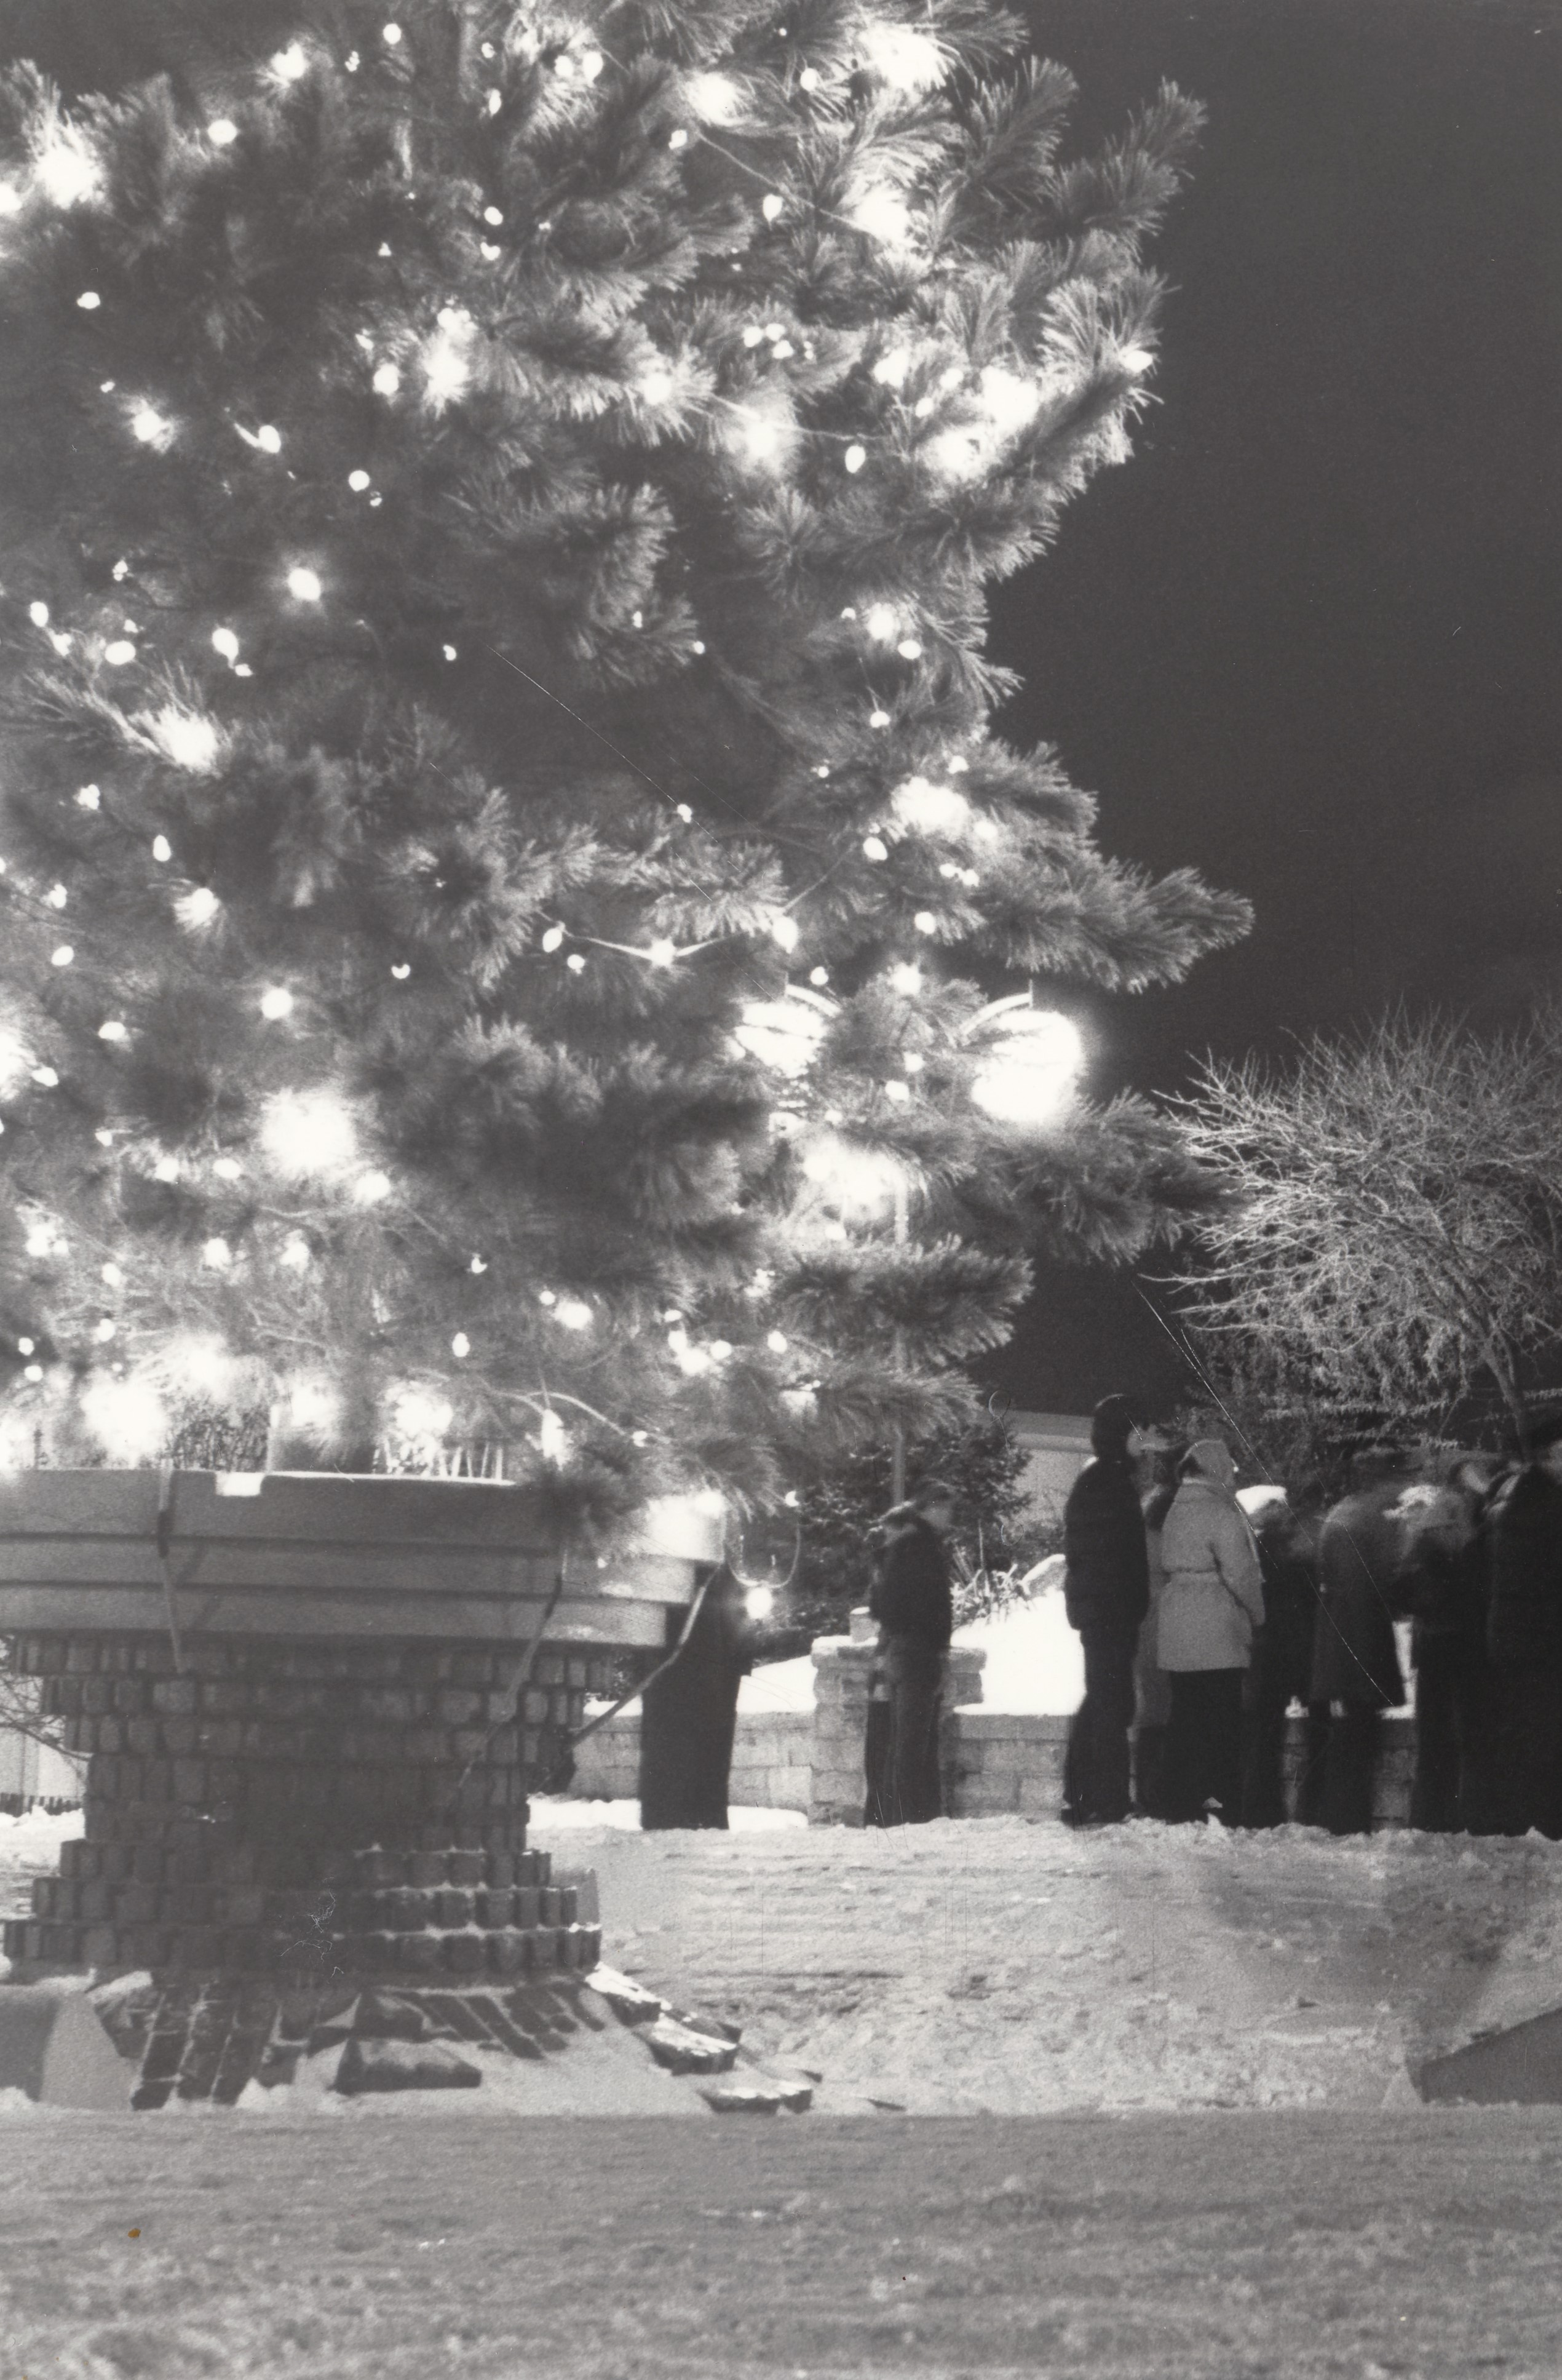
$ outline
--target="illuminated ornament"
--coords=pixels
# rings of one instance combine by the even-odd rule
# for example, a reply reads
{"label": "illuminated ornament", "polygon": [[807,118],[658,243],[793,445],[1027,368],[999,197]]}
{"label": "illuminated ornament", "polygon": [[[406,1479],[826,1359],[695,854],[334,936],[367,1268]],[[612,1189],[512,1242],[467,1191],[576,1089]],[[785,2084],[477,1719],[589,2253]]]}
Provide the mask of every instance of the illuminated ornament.
{"label": "illuminated ornament", "polygon": [[578,974],[584,971],[587,962],[584,954],[577,953],[570,953],[565,963],[571,972]]}
{"label": "illuminated ornament", "polygon": [[546,1308],[551,1309],[557,1304],[556,1293],[548,1289],[543,1289],[538,1293],[539,1303]]}
{"label": "illuminated ornament", "polygon": [[864,856],[871,861],[879,862],[886,860],[889,856],[888,846],[880,836],[871,833],[864,839],[862,845]]}
{"label": "illuminated ornament", "polygon": [[679,151],[687,145],[689,135],[685,128],[679,128],[670,135],[668,146],[672,151]]}
{"label": "illuminated ornament", "polygon": [[272,425],[261,425],[255,434],[253,443],[261,451],[274,455],[280,453],[283,442],[281,432]]}
{"label": "illuminated ornament", "polygon": [[815,1058],[835,1012],[832,1004],[794,988],[780,1000],[750,1002],[744,1006],[741,1024],[734,1029],[733,1038],[745,1053],[795,1081],[805,1075]]}
{"label": "illuminated ornament", "polygon": [[212,1237],[203,1243],[201,1252],[202,1262],[207,1268],[216,1270],[224,1270],[230,1269],[232,1262],[232,1250],[227,1242],[220,1237]]}
{"label": "illuminated ornament", "polygon": [[542,1413],[539,1422],[539,1450],[544,1459],[557,1467],[566,1460],[570,1451],[569,1436],[557,1413],[550,1408]]}
{"label": "illuminated ornament", "polygon": [[229,119],[220,118],[212,121],[207,126],[207,139],[219,149],[231,145],[238,137],[238,128]]}
{"label": "illuminated ornament", "polygon": [[496,261],[503,253],[502,248],[497,244],[485,240],[479,242],[479,253],[483,260],[489,261]]}
{"label": "illuminated ornament", "polygon": [[781,460],[794,428],[789,415],[776,413],[756,405],[741,405],[734,407],[735,426],[740,451],[747,461],[757,464],[777,464]]}
{"label": "illuminated ornament", "polygon": [[355,73],[358,70],[360,63],[359,54],[356,50],[348,53],[344,62],[345,70],[350,73]]}
{"label": "illuminated ornament", "polygon": [[230,627],[220,626],[212,632],[211,643],[214,650],[231,663],[236,660],[239,650],[239,639]]}
{"label": "illuminated ornament", "polygon": [[909,1075],[918,1074],[924,1070],[926,1062],[923,1056],[917,1052],[907,1052],[902,1055],[902,1062],[905,1072]]}
{"label": "illuminated ornament", "polygon": [[872,728],[880,730],[889,727],[891,722],[890,713],[878,707],[869,714],[869,723]]}
{"label": "illuminated ornament", "polygon": [[829,970],[820,965],[810,971],[808,980],[811,985],[821,988],[829,982]]}
{"label": "illuminated ornament", "polygon": [[938,921],[934,913],[925,909],[914,913],[913,922],[914,929],[923,935],[933,935],[938,929]]}
{"label": "illuminated ornament", "polygon": [[885,1094],[892,1101],[898,1103],[908,1101],[911,1096],[910,1085],[903,1080],[890,1079],[884,1084]]}
{"label": "illuminated ornament", "polygon": [[442,647],[442,657],[448,662],[454,662],[458,657],[457,648],[451,644],[447,643]]}
{"label": "illuminated ornament", "polygon": [[767,1335],[766,1344],[771,1352],[778,1354],[786,1353],[790,1342],[780,1330],[772,1330]]}
{"label": "illuminated ornament", "polygon": [[402,27],[394,22],[389,22],[382,27],[381,39],[388,47],[396,47],[401,43],[403,37]]}
{"label": "illuminated ornament", "polygon": [[56,910],[62,910],[67,906],[68,897],[67,890],[63,883],[56,882],[44,896],[46,905]]}
{"label": "illuminated ornament", "polygon": [[692,823],[694,814],[690,806],[683,802],[675,806],[676,813],[684,823]]}
{"label": "illuminated ornament", "polygon": [[308,57],[301,45],[295,42],[272,56],[270,63],[271,70],[281,81],[291,82],[299,79],[308,70]]}
{"label": "illuminated ornament", "polygon": [[765,334],[758,326],[750,325],[745,329],[742,335],[745,347],[751,349],[757,347],[763,341]]}
{"label": "illuminated ornament", "polygon": [[67,632],[51,631],[49,639],[56,654],[62,657],[69,653],[73,647],[73,638]]}
{"label": "illuminated ornament", "polygon": [[475,1275],[480,1275],[486,1272],[488,1269],[487,1261],[479,1255],[474,1254],[470,1261],[469,1271]]}
{"label": "illuminated ornament", "polygon": [[820,87],[821,79],[818,69],[808,66],[801,71],[798,77],[799,85],[805,91],[811,93]]}
{"label": "illuminated ornament", "polygon": [[17,1342],[18,1352],[24,1356],[31,1356],[35,1351],[35,1342],[30,1337],[18,1338]]}
{"label": "illuminated ornament", "polygon": [[766,222],[772,224],[778,221],[784,209],[784,201],[778,194],[770,193],[766,195],[761,203],[761,212]]}
{"label": "illuminated ornament", "polygon": [[470,1354],[470,1342],[466,1333],[457,1331],[453,1337],[451,1342],[451,1353],[458,1360],[463,1360]]}
{"label": "illuminated ornament", "polygon": [[127,559],[121,558],[114,565],[111,575],[115,583],[121,582],[128,574],[129,565]]}
{"label": "illuminated ornament", "polygon": [[392,965],[390,971],[393,978],[399,981],[407,979],[411,971],[408,963],[399,963]]}
{"label": "illuminated ornament", "polygon": [[637,1448],[644,1448],[648,1442],[648,1433],[643,1429],[636,1429],[631,1433],[631,1443]]}
{"label": "illuminated ornament", "polygon": [[696,657],[703,657],[707,650],[706,644],[701,640],[696,639],[691,646],[691,650]]}
{"label": "illuminated ornament", "polygon": [[323,592],[322,582],[315,570],[307,566],[297,566],[288,572],[286,581],[288,591],[297,601],[313,603],[321,601]]}
{"label": "illuminated ornament", "polygon": [[34,1362],[25,1366],[23,1378],[29,1382],[36,1384],[43,1378],[42,1367]]}
{"label": "illuminated ornament", "polygon": [[820,763],[815,767],[813,773],[821,780],[828,780],[830,774],[829,764]]}
{"label": "illuminated ornament", "polygon": [[969,772],[970,763],[965,757],[957,754],[950,758],[947,764],[949,774],[961,774]]}
{"label": "illuminated ornament", "polygon": [[266,1156],[280,1173],[292,1178],[326,1177],[348,1172],[357,1161],[357,1134],[352,1115],[342,1099],[329,1087],[319,1086],[301,1090],[278,1092],[267,1100],[261,1111],[259,1136]]}
{"label": "illuminated ornament", "polygon": [[171,1157],[165,1156],[157,1160],[153,1168],[153,1179],[164,1184],[171,1184],[178,1179],[179,1170],[177,1160]]}
{"label": "illuminated ornament", "polygon": [[877,640],[887,643],[893,642],[899,634],[900,623],[898,613],[890,604],[880,602],[870,606],[864,618],[864,625],[868,634]]}
{"label": "illuminated ornament", "polygon": [[50,955],[50,964],[58,969],[71,965],[75,956],[73,947],[67,944],[61,944],[54,949]]}
{"label": "illuminated ornament", "polygon": [[742,112],[743,95],[738,85],[728,77],[715,72],[701,72],[686,79],[683,86],[683,96],[694,115],[705,123],[725,125],[733,123]]}
{"label": "illuminated ornament", "polygon": [[381,1171],[372,1170],[357,1178],[352,1187],[352,1196],[355,1203],[364,1206],[376,1205],[391,1195],[394,1187],[391,1178]]}
{"label": "illuminated ornament", "polygon": [[844,1215],[870,1215],[880,1213],[905,1193],[908,1176],[902,1161],[886,1150],[849,1141],[835,1132],[821,1132],[813,1137],[803,1160],[803,1172]]}
{"label": "illuminated ornament", "polygon": [[564,929],[555,925],[548,929],[541,937],[541,947],[543,951],[550,953],[556,953],[562,946],[564,940]]}
{"label": "illuminated ornament", "polygon": [[1153,352],[1144,346],[1132,344],[1116,348],[1116,359],[1123,370],[1134,376],[1139,376],[1152,368],[1155,360]]}
{"label": "illuminated ornament", "polygon": [[394,396],[398,393],[401,385],[401,375],[397,366],[386,363],[376,368],[371,379],[371,385],[375,393],[387,397]]}
{"label": "illuminated ornament", "polygon": [[722,1338],[710,1342],[708,1353],[714,1362],[724,1362],[730,1359],[733,1352],[733,1344]]}
{"label": "illuminated ornament", "polygon": [[648,946],[647,955],[651,965],[659,966],[671,966],[677,955],[675,944],[668,938],[656,938]]}
{"label": "illuminated ornament", "polygon": [[29,605],[29,618],[33,625],[41,628],[47,627],[51,615],[48,605],[41,601],[36,601]]}
{"label": "illuminated ornament", "polygon": [[293,994],[285,987],[269,987],[262,994],[260,1002],[260,1010],[262,1017],[272,1021],[280,1020],[291,1014],[295,1004]]}
{"label": "illuminated ornament", "polygon": [[559,55],[553,62],[553,70],[560,79],[572,79],[575,72],[575,62],[572,55],[567,51]]}
{"label": "illuminated ornament", "polygon": [[502,225],[504,220],[503,213],[497,206],[490,205],[483,210],[483,221],[490,225],[495,227]]}
{"label": "illuminated ornament", "polygon": [[589,83],[595,81],[603,70],[604,61],[602,55],[595,50],[587,50],[579,61],[579,70],[583,79]]}
{"label": "illuminated ornament", "polygon": [[911,996],[921,991],[924,980],[921,969],[914,963],[901,963],[890,968],[890,978],[892,989],[902,995]]}
{"label": "illuminated ornament", "polygon": [[581,1330],[592,1327],[595,1318],[591,1305],[579,1299],[565,1298],[559,1300],[555,1308],[555,1318],[563,1326],[573,1330]]}
{"label": "illuminated ornament", "polygon": [[101,807],[101,788],[95,783],[91,783],[80,788],[76,795],[76,801],[79,807],[96,812]]}
{"label": "illuminated ornament", "polygon": [[936,407],[936,400],[933,396],[926,395],[916,400],[913,407],[914,416],[917,419],[926,419],[930,417]]}
{"label": "illuminated ornament", "polygon": [[951,835],[959,832],[969,819],[970,806],[966,798],[947,785],[935,784],[923,776],[914,776],[895,790],[891,807],[898,822],[918,832]]}
{"label": "illuminated ornament", "polygon": [[215,1176],[226,1182],[240,1179],[242,1169],[238,1161],[230,1157],[222,1157],[213,1162],[212,1171]]}
{"label": "illuminated ornament", "polygon": [[181,924],[188,929],[197,929],[208,925],[217,914],[221,905],[217,894],[210,887],[200,886],[179,897],[175,902],[176,914]]}
{"label": "illuminated ornament", "polygon": [[971,1094],[975,1103],[995,1119],[1019,1125],[1038,1125],[1049,1121],[1065,1102],[1083,1062],[1083,1046],[1077,1027],[1066,1017],[1054,1012],[1035,1010],[1021,1001],[999,1019],[999,1038],[983,1054],[972,1082]]}
{"label": "illuminated ornament", "polygon": [[911,637],[900,641],[896,648],[900,657],[909,662],[914,662],[922,657],[924,649],[920,641]]}
{"label": "illuminated ornament", "polygon": [[143,405],[131,416],[130,428],[138,442],[161,448],[168,444],[172,432],[172,424],[151,406]]}
{"label": "illuminated ornament", "polygon": [[848,606],[843,608],[840,615],[842,620],[847,622],[854,622],[858,616],[855,607]]}
{"label": "illuminated ornament", "polygon": [[867,459],[866,447],[859,443],[854,443],[846,448],[843,457],[843,466],[847,473],[854,475],[862,470]]}
{"label": "illuminated ornament", "polygon": [[129,1038],[128,1029],[122,1021],[110,1019],[103,1022],[98,1029],[98,1038],[110,1043],[127,1043]]}
{"label": "illuminated ornament", "polygon": [[78,307],[82,310],[91,311],[96,310],[101,307],[102,301],[100,294],[93,290],[86,290],[79,294],[76,301]]}
{"label": "illuminated ornament", "polygon": [[369,472],[357,468],[348,474],[347,482],[349,489],[356,492],[365,492],[371,484]]}
{"label": "illuminated ornament", "polygon": [[912,95],[929,90],[944,79],[945,62],[938,42],[926,33],[900,23],[880,22],[865,25],[858,33],[858,49],[868,67],[891,89]]}
{"label": "illuminated ornament", "polygon": [[44,1064],[31,1069],[30,1078],[41,1087],[50,1088],[57,1087],[60,1080],[57,1071],[51,1066]]}
{"label": "illuminated ornament", "polygon": [[778,913],[770,921],[769,930],[772,938],[781,950],[790,953],[796,948],[799,938],[799,928],[795,918],[784,913]]}

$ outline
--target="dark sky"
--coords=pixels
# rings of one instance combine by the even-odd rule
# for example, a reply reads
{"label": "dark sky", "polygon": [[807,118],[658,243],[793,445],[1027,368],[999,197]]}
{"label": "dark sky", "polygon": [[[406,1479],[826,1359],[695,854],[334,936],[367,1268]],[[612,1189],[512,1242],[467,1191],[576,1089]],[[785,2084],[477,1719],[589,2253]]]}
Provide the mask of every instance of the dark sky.
{"label": "dark sky", "polygon": [[[1057,744],[1077,782],[1099,793],[1105,846],[1158,869],[1189,863],[1253,899],[1259,922],[1247,944],[1207,963],[1178,991],[1094,1004],[1095,1089],[1176,1087],[1193,1051],[1284,1050],[1288,1035],[1363,1022],[1400,997],[1496,1023],[1562,969],[1562,6],[1441,0],[1032,0],[1037,44],[1072,68],[1082,86],[1081,126],[1109,125],[1167,74],[1209,107],[1198,172],[1156,251],[1171,283],[1154,407],[1126,468],[1103,475],[1069,512],[1053,552],[999,599],[994,645],[1027,679],[1008,730]],[[1164,1402],[1179,1369],[1128,1282],[1096,1272],[1047,1272],[1021,1337],[992,1373],[1024,1405],[1078,1411],[1110,1388],[1142,1384]]]}

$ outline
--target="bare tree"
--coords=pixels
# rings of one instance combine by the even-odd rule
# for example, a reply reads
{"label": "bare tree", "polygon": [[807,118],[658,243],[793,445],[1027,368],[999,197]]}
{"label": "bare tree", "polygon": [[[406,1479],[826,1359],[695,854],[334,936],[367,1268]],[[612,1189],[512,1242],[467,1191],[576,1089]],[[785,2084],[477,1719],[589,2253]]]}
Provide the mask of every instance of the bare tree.
{"label": "bare tree", "polygon": [[1562,1343],[1562,1012],[1552,1010],[1514,1033],[1483,1039],[1456,1024],[1391,1015],[1358,1039],[1314,1039],[1291,1068],[1209,1063],[1184,1108],[1195,1152],[1231,1184],[1231,1202],[1198,1228],[1207,1271],[1196,1281],[1187,1318],[1320,1395],[1407,1411],[1457,1400],[1484,1374],[1495,1383],[1521,1441],[1526,1434],[1525,1377],[1534,1359]]}

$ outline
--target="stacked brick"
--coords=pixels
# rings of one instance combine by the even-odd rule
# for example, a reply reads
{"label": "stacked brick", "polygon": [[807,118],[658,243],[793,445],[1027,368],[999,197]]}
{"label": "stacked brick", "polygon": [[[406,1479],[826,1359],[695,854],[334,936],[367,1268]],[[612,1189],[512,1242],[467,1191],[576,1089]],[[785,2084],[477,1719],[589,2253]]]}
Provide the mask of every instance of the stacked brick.
{"label": "stacked brick", "polygon": [[[866,1611],[854,1611],[852,1637],[817,1639],[811,1649],[815,1674],[815,1701],[809,1810],[815,1823],[863,1824],[866,1794],[865,1749],[869,1677],[876,1656],[878,1632]],[[942,1756],[945,1809],[954,1812],[956,1707],[980,1702],[985,1652],[957,1645],[948,1654],[943,1695]]]}
{"label": "stacked brick", "polygon": [[527,1784],[552,1769],[590,1692],[609,1682],[600,1658],[550,1646],[515,1694],[516,1649],[391,1641],[334,1644],[241,1637],[193,1639],[180,1675],[165,1636],[86,1633],[18,1640],[15,1667],[44,1681],[44,1709],[65,1718],[67,1748],[90,1755],[82,1840],[64,1847],[60,1876],[35,1884],[33,1915],[6,1925],[5,1953],[23,1968],[91,1966],[299,1974],[515,1975],[593,1966],[599,1942],[567,1889],[551,1884],[546,1856],[526,1851]]}

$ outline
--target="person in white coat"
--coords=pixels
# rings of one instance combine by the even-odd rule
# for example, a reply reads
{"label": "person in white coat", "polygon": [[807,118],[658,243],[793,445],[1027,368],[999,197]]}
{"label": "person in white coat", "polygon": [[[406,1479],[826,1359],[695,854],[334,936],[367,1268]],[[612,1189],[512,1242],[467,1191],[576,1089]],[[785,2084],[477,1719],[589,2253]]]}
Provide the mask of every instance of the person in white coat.
{"label": "person in white coat", "polygon": [[1165,1578],[1157,1610],[1156,1664],[1170,1679],[1171,1706],[1166,1749],[1166,1801],[1168,1818],[1190,1821],[1212,1810],[1228,1825],[1239,1821],[1241,1797],[1243,1682],[1265,1614],[1260,1561],[1252,1529],[1236,1499],[1234,1460],[1223,1441],[1210,1438],[1195,1442],[1182,1461],[1181,1484],[1165,1521],[1160,1551]]}

